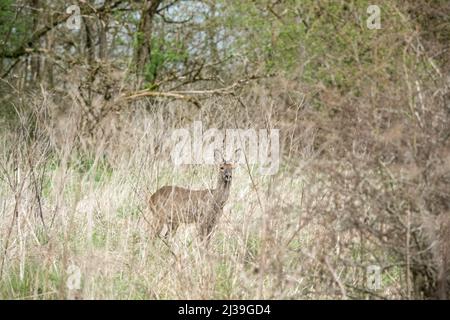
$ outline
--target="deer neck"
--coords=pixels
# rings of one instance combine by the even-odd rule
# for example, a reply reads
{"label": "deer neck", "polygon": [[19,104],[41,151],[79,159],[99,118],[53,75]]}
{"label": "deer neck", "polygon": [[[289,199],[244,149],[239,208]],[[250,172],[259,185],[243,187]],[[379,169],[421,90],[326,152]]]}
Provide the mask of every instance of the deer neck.
{"label": "deer neck", "polygon": [[224,206],[228,198],[230,193],[231,181],[227,182],[225,181],[220,177],[219,177],[216,189],[214,191],[214,198],[215,206],[217,206],[221,210]]}

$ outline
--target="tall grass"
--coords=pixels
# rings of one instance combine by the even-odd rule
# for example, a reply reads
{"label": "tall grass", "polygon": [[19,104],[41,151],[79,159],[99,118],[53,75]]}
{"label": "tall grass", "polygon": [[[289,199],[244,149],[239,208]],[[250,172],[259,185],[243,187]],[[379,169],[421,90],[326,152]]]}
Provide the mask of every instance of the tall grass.
{"label": "tall grass", "polygon": [[[350,266],[337,262],[341,255],[340,242],[328,229],[337,230],[338,223],[331,221],[324,227],[323,209],[337,204],[327,189],[327,176],[306,170],[315,155],[307,145],[314,143],[314,134],[306,129],[303,150],[297,153],[298,161],[283,161],[279,172],[272,176],[261,176],[255,168],[239,167],[234,175],[231,195],[213,235],[210,246],[198,242],[195,226],[185,224],[170,240],[152,239],[147,221],[152,218],[146,209],[146,198],[161,185],[172,184],[195,188],[214,187],[217,167],[199,165],[175,167],[168,159],[167,150],[160,150],[158,141],[168,138],[171,129],[190,123],[164,111],[171,108],[156,108],[149,112],[143,110],[121,115],[114,119],[122,130],[117,130],[109,120],[103,124],[104,134],[93,143],[77,131],[78,120],[76,114],[60,116],[51,112],[53,106],[46,105],[50,99],[35,96],[27,102],[34,105],[30,113],[16,107],[18,121],[1,134],[0,226],[1,260],[0,299],[207,299],[249,299],[260,298],[283,299],[369,297],[377,292],[352,290],[341,282],[365,288],[366,252],[356,234],[340,232],[355,243],[348,257]],[[389,297],[398,297],[399,275],[395,271],[387,273],[384,285],[390,290]],[[212,127],[225,127],[235,120],[223,113],[221,119],[200,116]],[[74,266],[81,272],[79,289],[68,285],[75,275]],[[218,101],[212,101],[203,112],[210,115]],[[289,148],[289,134],[283,137],[283,148]],[[235,106],[221,104],[225,111]]]}

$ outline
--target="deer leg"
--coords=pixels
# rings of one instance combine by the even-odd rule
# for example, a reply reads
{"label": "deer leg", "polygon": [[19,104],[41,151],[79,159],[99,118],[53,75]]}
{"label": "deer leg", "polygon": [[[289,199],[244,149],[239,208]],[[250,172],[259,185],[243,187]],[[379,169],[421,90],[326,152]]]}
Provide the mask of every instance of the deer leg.
{"label": "deer leg", "polygon": [[202,239],[202,241],[206,241],[207,245],[208,244],[211,237],[212,232],[214,225],[215,224],[210,223],[207,221],[206,221],[200,225],[200,231],[199,229],[200,236]]}

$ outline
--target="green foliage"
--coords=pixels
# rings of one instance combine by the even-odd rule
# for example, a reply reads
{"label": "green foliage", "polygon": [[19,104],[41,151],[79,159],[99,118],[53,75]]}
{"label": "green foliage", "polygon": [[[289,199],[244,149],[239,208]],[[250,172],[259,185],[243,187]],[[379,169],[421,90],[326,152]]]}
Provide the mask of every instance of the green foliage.
{"label": "green foliage", "polygon": [[164,70],[166,71],[176,69],[177,65],[182,62],[188,58],[188,52],[183,48],[183,44],[178,41],[155,37],[151,42],[151,54],[150,61],[146,64],[145,69],[145,80],[151,85],[155,82],[157,78],[159,73]]}
{"label": "green foliage", "polygon": [[0,53],[5,52],[9,52],[13,50],[26,41],[27,37],[31,34],[29,32],[32,21],[27,15],[21,14],[17,14],[16,11],[17,10],[14,6],[17,2],[13,0],[0,0]]}
{"label": "green foliage", "polygon": [[[402,77],[403,69],[398,67],[399,63],[403,63],[403,48],[398,40],[409,32],[412,28],[391,2],[382,1],[378,4],[381,10],[381,30],[372,30],[366,27],[366,21],[369,16],[366,10],[371,3],[367,1],[351,1],[307,0],[302,2],[296,1],[287,1],[280,5],[271,7],[271,1],[251,2],[235,2],[225,10],[222,18],[225,28],[232,30],[228,50],[246,56],[257,67],[263,65],[266,72],[283,73],[293,79],[310,84],[320,84],[335,88],[340,92],[352,92],[359,95],[365,82],[375,78],[381,79],[378,83],[393,82]],[[409,67],[413,63],[415,52],[407,52],[406,61]]]}
{"label": "green foliage", "polygon": [[16,112],[13,104],[7,101],[4,101],[0,106],[0,121],[3,120],[6,124],[11,124],[15,123],[18,119],[17,112]]}
{"label": "green foliage", "polygon": [[107,239],[107,236],[103,229],[97,230],[98,229],[94,230],[94,231],[92,235],[92,241],[93,245],[97,248],[101,248],[105,247]]}
{"label": "green foliage", "polygon": [[91,157],[87,155],[80,155],[72,164],[78,173],[83,174],[89,173],[93,175],[95,182],[102,182],[106,177],[106,179],[112,176],[112,169],[110,165],[106,159],[101,159],[96,162],[95,158]]}

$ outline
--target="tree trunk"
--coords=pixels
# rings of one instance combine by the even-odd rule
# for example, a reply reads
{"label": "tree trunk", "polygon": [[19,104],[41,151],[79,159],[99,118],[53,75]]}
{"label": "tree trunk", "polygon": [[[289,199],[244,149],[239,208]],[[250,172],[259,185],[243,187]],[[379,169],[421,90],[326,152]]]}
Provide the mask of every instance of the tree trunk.
{"label": "tree trunk", "polygon": [[159,0],[146,0],[143,5],[141,12],[140,20],[138,28],[136,49],[135,50],[135,61],[137,73],[140,82],[144,78],[145,74],[145,68],[146,64],[150,61],[151,51],[151,45],[153,26],[153,19],[157,11],[158,6],[163,1]]}

